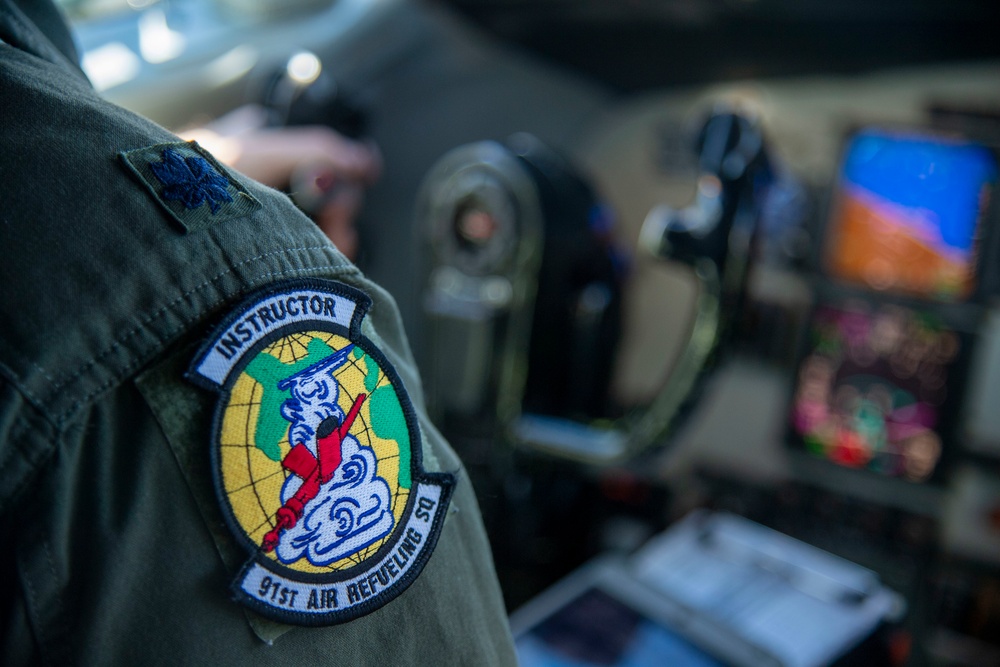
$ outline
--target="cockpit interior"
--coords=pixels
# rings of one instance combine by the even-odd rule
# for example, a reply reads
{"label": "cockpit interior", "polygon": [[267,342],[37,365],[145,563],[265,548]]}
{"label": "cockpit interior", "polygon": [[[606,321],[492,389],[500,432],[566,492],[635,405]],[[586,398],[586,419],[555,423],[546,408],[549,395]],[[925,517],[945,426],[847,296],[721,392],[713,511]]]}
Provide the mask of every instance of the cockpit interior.
{"label": "cockpit interior", "polygon": [[[986,667],[1000,664],[1000,12],[992,0],[789,1],[776,0],[61,0],[74,28],[85,71],[104,96],[175,131],[208,123],[251,104],[275,126],[321,124],[378,146],[385,168],[366,193],[357,222],[357,266],[395,297],[420,369],[428,411],[460,457],[477,491],[522,665],[917,665]],[[309,182],[289,184],[292,198],[307,210]]]}

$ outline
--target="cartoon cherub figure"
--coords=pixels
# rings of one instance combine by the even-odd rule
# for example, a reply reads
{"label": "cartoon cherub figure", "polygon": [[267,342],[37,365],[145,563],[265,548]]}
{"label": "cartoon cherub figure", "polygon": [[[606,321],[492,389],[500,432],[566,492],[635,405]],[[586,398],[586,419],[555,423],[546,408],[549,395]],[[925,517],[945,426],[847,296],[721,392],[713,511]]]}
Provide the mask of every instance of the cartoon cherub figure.
{"label": "cartoon cherub figure", "polygon": [[358,394],[346,416],[338,404],[340,386],[334,374],[346,361],[354,346],[350,344],[331,355],[279,382],[277,387],[292,394],[281,406],[281,414],[289,423],[289,441],[292,447],[281,463],[290,473],[281,490],[282,505],[276,513],[276,524],[263,538],[262,549],[266,552],[276,550],[280,562],[291,563],[305,556],[313,565],[326,565],[352,554],[388,534],[392,529],[395,521],[390,509],[390,490],[385,480],[377,474],[377,459],[371,447],[363,446],[349,432],[366,398],[365,394]]}

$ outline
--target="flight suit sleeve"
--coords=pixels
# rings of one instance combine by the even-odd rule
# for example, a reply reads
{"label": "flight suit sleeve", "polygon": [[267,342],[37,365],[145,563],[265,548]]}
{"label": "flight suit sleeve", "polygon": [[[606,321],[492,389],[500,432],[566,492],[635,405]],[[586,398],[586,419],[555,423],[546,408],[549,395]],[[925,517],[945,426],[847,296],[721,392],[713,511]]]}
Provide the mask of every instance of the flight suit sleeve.
{"label": "flight suit sleeve", "polygon": [[[5,288],[0,304],[5,325],[0,343],[0,526],[7,539],[0,566],[9,595],[0,605],[0,625],[8,636],[0,661],[5,664],[132,664],[139,663],[297,665],[514,664],[513,648],[488,546],[471,486],[456,457],[425,416],[418,375],[392,299],[363,276],[284,195],[229,171],[201,148],[101,99],[73,71],[24,51],[3,46],[2,83],[11,103],[1,134],[9,150],[0,157],[6,189],[4,238],[12,250],[0,270]],[[361,408],[339,442],[339,459],[321,461],[315,434],[329,420],[341,426],[355,403]],[[284,465],[289,451],[301,444],[327,475]],[[274,517],[297,496],[302,511],[280,527]],[[278,530],[273,550],[263,538]]]}
{"label": "flight suit sleeve", "polygon": [[[259,640],[274,647],[276,653],[295,652],[301,641],[304,651],[313,643],[336,635],[338,655],[351,656],[351,665],[389,659],[390,664],[421,664],[425,661],[445,659],[445,664],[515,664],[507,623],[475,497],[457,457],[425,415],[417,371],[392,297],[354,271],[337,276],[338,281],[360,290],[372,300],[372,306],[361,327],[362,334],[396,371],[412,402],[421,444],[421,461],[426,472],[452,474],[455,480],[455,492],[443,514],[440,537],[422,572],[401,596],[372,612],[331,629],[298,628],[292,623],[276,621],[251,609],[239,609]],[[198,507],[201,520],[209,530],[218,557],[231,577],[248,558],[228,529],[214,484],[210,458],[204,455],[212,423],[212,405],[204,391],[181,379],[195,352],[195,345],[188,345],[140,376],[136,383],[164,433],[166,441]]]}

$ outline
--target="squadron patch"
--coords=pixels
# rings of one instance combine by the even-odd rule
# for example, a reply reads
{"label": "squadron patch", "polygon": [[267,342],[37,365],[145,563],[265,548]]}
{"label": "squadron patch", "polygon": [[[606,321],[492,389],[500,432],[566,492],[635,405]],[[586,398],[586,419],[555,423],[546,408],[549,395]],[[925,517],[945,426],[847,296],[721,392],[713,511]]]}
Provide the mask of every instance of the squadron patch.
{"label": "squadron patch", "polygon": [[454,476],[422,470],[420,436],[411,404],[397,374],[382,353],[359,331],[370,301],[361,291],[328,280],[295,280],[255,293],[225,320],[198,353],[187,375],[192,381],[219,393],[211,452],[216,491],[229,527],[251,556],[232,585],[236,598],[270,619],[302,625],[331,625],[373,612],[400,594],[419,574],[435,546],[454,484]]}

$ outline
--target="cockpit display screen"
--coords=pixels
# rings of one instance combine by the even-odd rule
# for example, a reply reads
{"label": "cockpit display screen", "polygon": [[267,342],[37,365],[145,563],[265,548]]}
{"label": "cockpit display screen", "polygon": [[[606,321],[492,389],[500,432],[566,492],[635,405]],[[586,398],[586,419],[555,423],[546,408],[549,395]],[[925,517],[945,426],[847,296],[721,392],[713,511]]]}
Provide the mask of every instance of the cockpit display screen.
{"label": "cockpit display screen", "polygon": [[895,133],[871,129],[854,134],[846,148],[834,197],[825,254],[825,267],[832,277],[872,289],[943,301],[966,300],[975,290],[980,226],[999,172],[995,155],[982,145],[933,135]]}
{"label": "cockpit display screen", "polygon": [[956,413],[959,366],[967,340],[932,313],[896,304],[848,298],[820,304],[811,315],[806,351],[798,368],[790,416],[790,429],[795,443],[814,455],[847,467],[871,470],[886,476],[922,483],[935,477],[946,446],[950,423]]}

